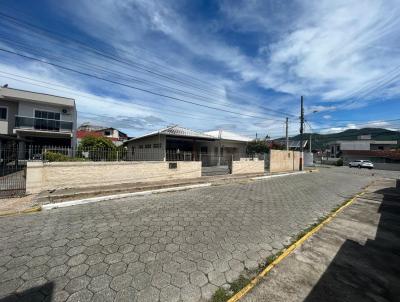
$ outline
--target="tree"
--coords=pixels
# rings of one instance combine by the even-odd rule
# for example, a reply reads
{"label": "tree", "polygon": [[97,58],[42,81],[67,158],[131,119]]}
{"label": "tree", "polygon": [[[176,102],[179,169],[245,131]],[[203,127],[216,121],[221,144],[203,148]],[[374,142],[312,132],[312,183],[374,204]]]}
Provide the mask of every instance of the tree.
{"label": "tree", "polygon": [[81,157],[95,161],[112,161],[118,159],[118,152],[117,148],[111,140],[105,137],[100,137],[89,135],[82,139],[79,145],[78,149],[78,153]]}
{"label": "tree", "polygon": [[269,152],[269,147],[266,141],[258,140],[254,140],[250,142],[249,142],[247,146],[247,150],[246,150],[248,154],[262,153],[266,153]]}
{"label": "tree", "polygon": [[105,137],[100,137],[89,135],[84,137],[81,141],[79,145],[79,149],[84,150],[89,150],[108,149],[112,150],[116,149],[116,147],[113,142],[109,139]]}

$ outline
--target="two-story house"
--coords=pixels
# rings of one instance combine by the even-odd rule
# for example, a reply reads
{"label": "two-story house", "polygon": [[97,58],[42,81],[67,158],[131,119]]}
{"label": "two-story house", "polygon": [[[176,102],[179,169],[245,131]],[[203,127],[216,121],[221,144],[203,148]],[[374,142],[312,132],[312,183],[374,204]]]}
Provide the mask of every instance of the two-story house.
{"label": "two-story house", "polygon": [[329,156],[334,158],[341,157],[345,153],[351,150],[354,154],[354,151],[388,151],[397,147],[397,140],[390,140],[386,141],[380,140],[373,140],[371,135],[361,135],[355,140],[343,140],[331,142],[327,151],[331,155]]}
{"label": "two-story house", "polygon": [[74,99],[22,90],[9,88],[4,86],[0,88],[0,139],[2,144],[12,141],[18,141],[20,145],[53,146],[67,146],[72,147],[76,146],[76,135],[77,115],[75,103]]}

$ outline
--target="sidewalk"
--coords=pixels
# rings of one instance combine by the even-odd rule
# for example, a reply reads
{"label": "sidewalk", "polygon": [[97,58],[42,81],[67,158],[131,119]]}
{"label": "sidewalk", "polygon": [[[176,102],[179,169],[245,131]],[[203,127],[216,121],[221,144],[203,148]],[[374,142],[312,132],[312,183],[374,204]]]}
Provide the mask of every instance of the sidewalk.
{"label": "sidewalk", "polygon": [[299,248],[281,262],[254,288],[239,301],[305,301],[309,302],[326,301],[399,301],[400,293],[400,231],[400,193],[394,190],[395,182],[391,180],[377,180],[374,185],[370,186],[365,194],[342,212],[309,239]]}
{"label": "sidewalk", "polygon": [[[299,170],[292,172],[270,173],[261,174],[257,173],[237,175],[228,174],[224,175],[204,176],[199,178],[180,180],[176,180],[153,182],[130,183],[126,183],[104,186],[96,186],[76,188],[63,188],[55,190],[41,192],[40,194],[16,198],[0,199],[0,216],[9,214],[14,212],[19,213],[33,208],[39,206],[70,201],[99,197],[103,197],[128,193],[132,193],[188,186],[205,184],[218,185],[222,185],[236,182],[239,183],[253,181],[257,178],[266,178],[270,176],[280,176],[298,174]],[[308,172],[315,171],[312,169],[307,169]]]}
{"label": "sidewalk", "polygon": [[213,185],[221,185],[235,182],[252,181],[255,177],[296,174],[296,172],[286,172],[284,173],[267,173],[261,174],[257,173],[237,175],[228,174],[224,175],[204,176],[200,178],[152,182],[130,183],[125,183],[116,185],[75,188],[67,188],[51,191],[42,192],[37,198],[37,201],[41,204],[61,202],[85,198],[98,197],[126,193],[130,193],[161,189],[209,183]]}

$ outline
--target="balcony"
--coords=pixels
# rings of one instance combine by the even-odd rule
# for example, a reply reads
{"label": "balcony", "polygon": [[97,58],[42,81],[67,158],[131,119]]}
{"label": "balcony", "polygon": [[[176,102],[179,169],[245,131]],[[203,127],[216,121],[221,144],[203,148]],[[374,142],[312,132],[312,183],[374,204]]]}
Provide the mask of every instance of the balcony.
{"label": "balcony", "polygon": [[16,116],[15,128],[20,129],[27,129],[40,131],[63,132],[72,132],[73,128],[73,124],[72,122],[56,120],[52,119],[37,118],[31,117]]}

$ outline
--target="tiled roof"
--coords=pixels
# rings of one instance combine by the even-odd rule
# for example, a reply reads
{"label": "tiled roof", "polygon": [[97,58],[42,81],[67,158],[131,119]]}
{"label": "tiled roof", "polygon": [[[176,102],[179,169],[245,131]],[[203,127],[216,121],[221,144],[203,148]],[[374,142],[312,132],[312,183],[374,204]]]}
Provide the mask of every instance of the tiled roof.
{"label": "tiled roof", "polygon": [[142,138],[160,134],[181,137],[200,138],[213,140],[216,138],[215,137],[199,132],[189,129],[177,126],[170,126],[172,127],[168,127],[137,137],[133,138],[127,141],[127,142],[140,139]]}
{"label": "tiled roof", "polygon": [[193,137],[204,138],[209,138],[213,139],[214,137],[210,135],[199,132],[193,131],[193,130],[177,126],[173,126],[160,131],[160,133],[168,135],[181,136]]}

